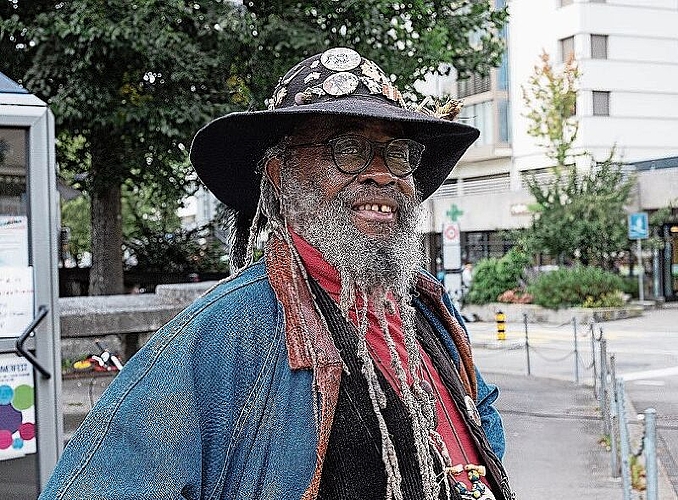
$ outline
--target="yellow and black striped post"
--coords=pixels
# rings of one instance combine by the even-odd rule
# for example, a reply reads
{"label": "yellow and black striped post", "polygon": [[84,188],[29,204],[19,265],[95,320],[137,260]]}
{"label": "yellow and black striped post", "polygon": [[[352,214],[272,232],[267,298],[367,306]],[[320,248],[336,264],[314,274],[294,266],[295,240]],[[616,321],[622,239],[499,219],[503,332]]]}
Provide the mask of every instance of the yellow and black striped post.
{"label": "yellow and black striped post", "polygon": [[497,326],[497,340],[501,341],[506,340],[506,319],[505,314],[501,311],[496,311],[495,318]]}

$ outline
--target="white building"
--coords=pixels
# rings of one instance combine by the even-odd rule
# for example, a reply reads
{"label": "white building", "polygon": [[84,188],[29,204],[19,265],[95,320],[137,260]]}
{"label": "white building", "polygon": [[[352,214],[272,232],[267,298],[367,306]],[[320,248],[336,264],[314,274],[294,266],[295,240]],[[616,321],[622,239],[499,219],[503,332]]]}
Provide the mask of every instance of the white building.
{"label": "white building", "polygon": [[[431,214],[429,232],[439,235],[443,224],[456,219],[461,229],[461,258],[473,262],[485,256],[501,256],[511,243],[502,240],[501,230],[524,227],[532,220],[526,206],[532,201],[524,183],[525,171],[547,174],[549,163],[534,139],[528,135],[521,89],[533,73],[542,51],[548,52],[557,67],[572,51],[581,71],[576,109],[580,124],[576,147],[603,160],[615,144],[622,161],[637,166],[639,182],[635,210],[650,211],[678,203],[678,0],[509,0],[510,21],[507,33],[508,50],[505,63],[487,78],[474,78],[456,83],[448,92],[464,99],[465,107],[461,117],[481,130],[481,138],[469,151],[430,202]],[[678,297],[678,225],[667,222],[664,228],[666,250],[653,256],[645,267],[654,272],[649,293],[670,298]],[[435,252],[442,237],[432,237],[431,252]]]}

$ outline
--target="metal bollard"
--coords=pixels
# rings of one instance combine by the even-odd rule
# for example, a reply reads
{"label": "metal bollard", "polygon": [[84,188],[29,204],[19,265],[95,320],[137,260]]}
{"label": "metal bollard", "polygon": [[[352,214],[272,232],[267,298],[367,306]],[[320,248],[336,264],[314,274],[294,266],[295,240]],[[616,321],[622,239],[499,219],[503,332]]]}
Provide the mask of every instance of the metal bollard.
{"label": "metal bollard", "polygon": [[608,401],[609,391],[607,379],[607,349],[606,340],[602,339],[600,343],[600,391],[599,389],[600,396],[599,405],[601,413],[603,417],[603,435],[610,435],[610,430],[608,424],[608,420],[606,417],[606,413],[608,413]]}
{"label": "metal bollard", "polygon": [[615,356],[613,353],[610,357],[611,387],[613,388],[611,400],[610,417],[610,432],[611,454],[611,467],[612,477],[616,478],[620,478],[619,449],[618,439],[619,437],[619,420],[617,412],[617,398],[618,396],[616,388],[616,361]]}
{"label": "metal bollard", "polygon": [[505,314],[501,311],[496,311],[495,317],[497,328],[497,340],[502,341],[506,340],[506,318]]}
{"label": "metal bollard", "polygon": [[577,321],[575,316],[572,319],[574,335],[574,352],[575,374],[575,384],[579,386],[579,355],[578,351],[577,332]]}
{"label": "metal bollard", "polygon": [[644,444],[644,448],[646,475],[646,491],[647,493],[646,500],[658,500],[658,478],[657,463],[656,440],[656,410],[653,408],[647,408],[644,413],[645,431]]}
{"label": "metal bollard", "polygon": [[523,314],[525,337],[526,360],[527,364],[527,375],[529,376],[531,375],[530,354],[529,342],[528,327],[527,314],[523,312]]}
{"label": "metal bollard", "polygon": [[624,379],[619,379],[616,388],[617,394],[617,409],[620,439],[621,459],[621,469],[623,496],[623,500],[631,500],[631,475],[629,458],[630,452],[630,448],[625,408],[625,396]]}
{"label": "metal bollard", "polygon": [[593,378],[593,391],[594,397],[598,398],[598,382],[597,365],[595,343],[595,323],[592,323],[590,328],[591,338],[591,354],[592,358]]}

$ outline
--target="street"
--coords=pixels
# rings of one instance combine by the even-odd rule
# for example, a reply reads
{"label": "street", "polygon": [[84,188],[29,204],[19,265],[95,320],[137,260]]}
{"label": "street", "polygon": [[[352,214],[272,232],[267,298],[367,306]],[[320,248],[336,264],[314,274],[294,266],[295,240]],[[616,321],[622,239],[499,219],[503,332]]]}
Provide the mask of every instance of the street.
{"label": "street", "polygon": [[[661,309],[646,310],[642,317],[599,323],[594,326],[597,335],[602,331],[607,343],[607,353],[615,357],[617,377],[624,377],[627,393],[635,411],[639,413],[650,407],[657,409],[658,445],[658,456],[665,469],[674,491],[678,492],[678,379],[678,304],[668,303]],[[594,375],[592,359],[592,346],[589,325],[577,325],[576,341],[579,360],[575,369],[575,345],[574,324],[568,323],[563,325],[528,324],[529,370],[533,377],[545,377],[574,382],[578,375],[580,384],[592,385]],[[495,323],[467,323],[473,344],[476,362],[483,372],[517,375],[526,375],[528,371],[528,352],[525,348],[525,324],[508,323],[506,340],[498,342]]]}

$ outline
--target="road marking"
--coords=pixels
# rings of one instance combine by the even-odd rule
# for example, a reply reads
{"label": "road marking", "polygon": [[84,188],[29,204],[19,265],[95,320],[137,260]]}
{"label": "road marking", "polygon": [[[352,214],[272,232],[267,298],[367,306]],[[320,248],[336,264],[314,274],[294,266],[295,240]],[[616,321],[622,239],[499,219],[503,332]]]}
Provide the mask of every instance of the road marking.
{"label": "road marking", "polygon": [[674,375],[678,375],[678,366],[669,368],[628,373],[624,374],[618,375],[626,381],[637,380],[652,378],[656,378]]}
{"label": "road marking", "polygon": [[653,386],[658,386],[656,387],[664,386],[667,384],[662,380],[639,380],[634,382],[634,385]]}

